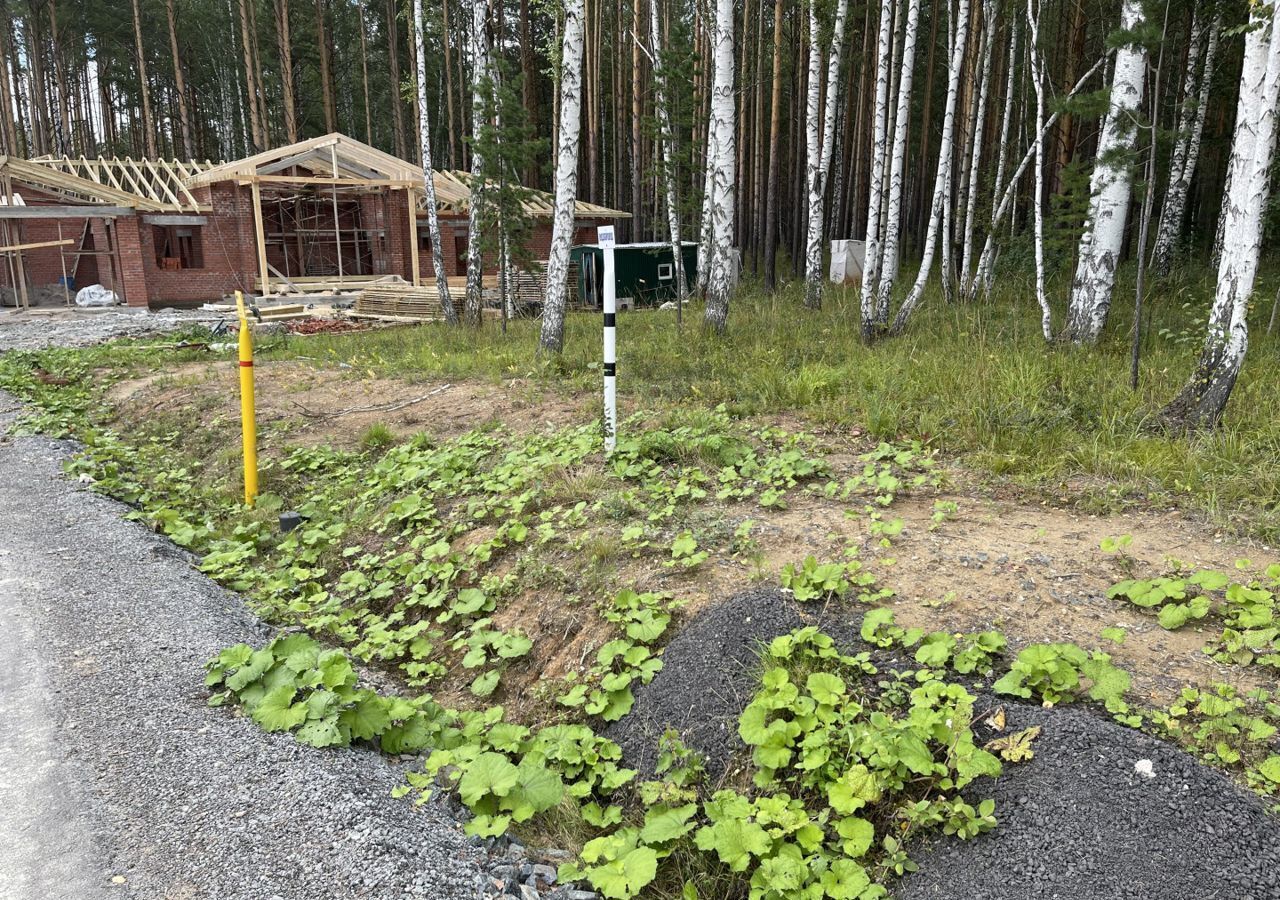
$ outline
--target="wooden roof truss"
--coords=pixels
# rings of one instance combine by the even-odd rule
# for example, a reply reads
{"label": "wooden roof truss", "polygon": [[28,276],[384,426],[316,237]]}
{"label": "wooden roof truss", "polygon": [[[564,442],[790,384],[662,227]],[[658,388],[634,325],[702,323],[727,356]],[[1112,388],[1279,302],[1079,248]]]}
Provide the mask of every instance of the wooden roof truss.
{"label": "wooden roof truss", "polygon": [[119,192],[122,196],[113,201],[153,212],[184,213],[208,212],[210,208],[199,201],[188,187],[187,179],[213,166],[209,161],[135,160],[131,158],[90,159],[83,156],[76,158],[51,156],[34,159],[29,163]]}

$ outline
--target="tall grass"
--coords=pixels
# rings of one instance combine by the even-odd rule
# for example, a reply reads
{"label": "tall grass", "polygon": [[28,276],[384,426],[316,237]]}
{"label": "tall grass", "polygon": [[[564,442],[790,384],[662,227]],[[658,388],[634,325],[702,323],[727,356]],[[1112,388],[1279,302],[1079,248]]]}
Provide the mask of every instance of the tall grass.
{"label": "tall grass", "polygon": [[[850,290],[830,289],[821,312],[803,309],[798,284],[770,296],[748,285],[736,296],[727,336],[717,337],[700,328],[700,310],[690,306],[680,331],[670,310],[627,313],[618,322],[620,393],[642,407],[722,403],[739,414],[797,413],[819,427],[860,429],[877,437],[919,437],[977,468],[1064,497],[1112,507],[1136,496],[1198,508],[1222,524],[1269,539],[1280,537],[1280,401],[1274,364],[1276,342],[1262,334],[1270,304],[1255,311],[1254,341],[1222,428],[1190,439],[1162,434],[1152,428],[1154,416],[1185,382],[1202,338],[1198,321],[1212,292],[1212,279],[1202,272],[1169,284],[1149,306],[1139,390],[1128,388],[1131,311],[1120,299],[1133,293],[1123,278],[1106,337],[1096,349],[1045,345],[1028,284],[1018,277],[1005,278],[987,303],[950,306],[931,295],[906,335],[866,348],[858,339],[856,296]],[[584,393],[597,389],[601,323],[595,315],[575,314],[566,321],[566,353],[559,359],[538,359],[536,321],[515,321],[506,335],[490,325],[478,332],[435,325],[312,337],[276,353],[297,353],[402,377],[503,379],[530,378]]]}

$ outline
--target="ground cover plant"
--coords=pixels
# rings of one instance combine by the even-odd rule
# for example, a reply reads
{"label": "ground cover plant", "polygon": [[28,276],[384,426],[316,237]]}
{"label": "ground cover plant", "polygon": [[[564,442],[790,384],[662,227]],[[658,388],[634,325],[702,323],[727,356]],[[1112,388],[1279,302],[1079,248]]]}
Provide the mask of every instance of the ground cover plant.
{"label": "ground cover plant", "polygon": [[[582,854],[562,874],[586,881],[607,896],[680,896],[692,882],[707,896],[877,896],[910,866],[908,841],[932,831],[969,837],[994,826],[995,812],[959,787],[1034,754],[1034,733],[1010,734],[984,748],[973,743],[975,690],[1045,704],[1079,702],[1180,743],[1264,794],[1280,788],[1280,763],[1269,744],[1279,717],[1270,693],[1199,684],[1166,709],[1143,708],[1128,694],[1129,676],[1102,651],[1062,642],[1009,646],[1001,631],[940,631],[898,626],[889,607],[894,581],[880,576],[905,538],[898,500],[923,494],[928,528],[946,530],[962,511],[955,501],[931,499],[945,479],[934,438],[864,441],[837,470],[821,437],[739,416],[741,404],[686,403],[639,414],[625,424],[618,453],[605,462],[594,423],[523,432],[490,425],[447,438],[380,433],[348,449],[289,445],[287,434],[264,455],[263,494],[253,511],[239,507],[235,451],[223,438],[235,422],[201,430],[183,409],[122,430],[102,400],[110,382],[159,361],[156,349],[113,349],[0,357],[2,385],[34,404],[25,426],[83,441],[70,472],[134,508],[133,515],[199,555],[202,570],[248,597],[265,618],[294,630],[264,648],[231,647],[209,664],[214,703],[233,704],[268,730],[286,731],[317,747],[364,743],[390,753],[429,753],[409,787],[417,797],[450,792],[469,810],[471,834],[490,837],[511,828],[558,834]],[[904,671],[880,670],[818,631],[794,634],[768,648],[755,696],[738,723],[750,766],[738,783],[710,784],[674,738],[665,741],[667,763],[652,782],[639,781],[616,746],[597,732],[632,709],[636,690],[662,670],[662,647],[682,621],[692,589],[729,560],[754,560],[755,572],[815,609],[864,610],[862,640],[910,660]],[[1213,654],[1266,667],[1276,575],[1236,577],[1177,572],[1164,579],[1131,580],[1113,598],[1172,617],[1224,623]],[[837,505],[865,537],[859,545],[836,540],[771,569],[759,559],[771,517],[812,501]],[[531,611],[547,597],[570,624],[560,640],[572,664],[550,666]],[[301,525],[282,535],[275,518],[287,505],[300,513]],[[361,671],[377,671],[377,690],[357,681]],[[847,779],[856,766],[867,768],[870,781]],[[824,748],[847,745],[849,752],[824,758]],[[640,572],[660,572],[659,581],[637,582]]]}

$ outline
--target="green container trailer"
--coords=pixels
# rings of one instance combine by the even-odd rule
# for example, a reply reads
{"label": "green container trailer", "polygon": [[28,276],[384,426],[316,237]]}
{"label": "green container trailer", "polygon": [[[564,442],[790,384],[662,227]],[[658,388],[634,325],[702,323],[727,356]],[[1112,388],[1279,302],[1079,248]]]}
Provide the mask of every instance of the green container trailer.
{"label": "green container trailer", "polygon": [[[619,309],[658,306],[677,297],[677,285],[671,243],[654,242],[616,245],[614,255],[616,295]],[[588,308],[600,308],[603,295],[603,252],[597,244],[571,247],[570,265],[576,265],[578,298],[581,305]],[[696,279],[698,246],[695,242],[685,242],[682,247],[686,284],[691,287]]]}

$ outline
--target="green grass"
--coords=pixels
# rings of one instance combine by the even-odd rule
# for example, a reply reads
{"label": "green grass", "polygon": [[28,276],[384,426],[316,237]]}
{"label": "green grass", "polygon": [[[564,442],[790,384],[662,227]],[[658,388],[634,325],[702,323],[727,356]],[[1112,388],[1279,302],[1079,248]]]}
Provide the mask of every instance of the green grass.
{"label": "green grass", "polygon": [[[648,410],[668,404],[725,405],[739,414],[799,413],[818,427],[857,427],[876,437],[919,437],[977,469],[1099,509],[1115,507],[1134,497],[1149,497],[1201,509],[1221,524],[1266,538],[1280,538],[1280,398],[1272,363],[1278,343],[1263,334],[1270,301],[1255,309],[1252,348],[1222,428],[1190,439],[1164,435],[1153,429],[1154,416],[1187,378],[1202,335],[1196,316],[1208,305],[1213,283],[1204,271],[1161,286],[1159,296],[1149,302],[1139,390],[1128,388],[1131,282],[1122,277],[1106,338],[1098,348],[1046,347],[1027,279],[1006,276],[989,303],[952,307],[931,295],[906,335],[867,348],[858,341],[854,292],[832,289],[822,312],[803,310],[797,284],[771,297],[749,286],[739,293],[731,313],[730,334],[718,338],[700,328],[700,310],[691,305],[679,332],[672,312],[641,312],[622,315],[619,327],[619,382],[622,399]],[[505,379],[518,377],[561,383],[565,390],[589,393],[598,389],[599,317],[578,313],[569,317],[563,359],[538,359],[536,321],[517,321],[505,336],[494,326],[475,332],[438,325],[316,337],[281,351],[349,363],[360,369],[403,377]]]}

